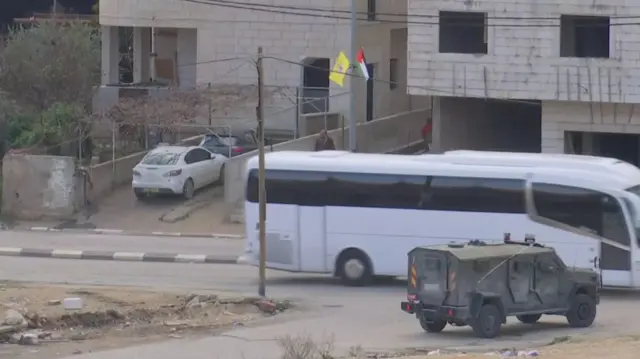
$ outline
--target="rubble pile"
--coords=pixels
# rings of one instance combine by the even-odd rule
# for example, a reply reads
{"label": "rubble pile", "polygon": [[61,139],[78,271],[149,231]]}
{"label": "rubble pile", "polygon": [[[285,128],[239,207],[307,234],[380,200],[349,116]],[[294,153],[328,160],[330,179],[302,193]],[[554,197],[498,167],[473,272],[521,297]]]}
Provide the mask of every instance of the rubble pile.
{"label": "rubble pile", "polygon": [[[275,315],[290,308],[290,303],[258,298],[225,298],[214,295],[191,294],[186,296],[177,296],[174,302],[146,308],[138,306],[129,306],[125,303],[119,303],[111,308],[98,311],[83,311],[81,298],[70,298],[49,300],[46,305],[50,307],[49,314],[31,312],[13,303],[0,303],[0,343],[24,345],[36,345],[47,342],[74,341],[98,338],[103,334],[112,330],[138,329],[145,332],[160,333],[197,328],[204,328],[232,326],[262,317]],[[74,303],[72,308],[66,306],[66,303]]]}

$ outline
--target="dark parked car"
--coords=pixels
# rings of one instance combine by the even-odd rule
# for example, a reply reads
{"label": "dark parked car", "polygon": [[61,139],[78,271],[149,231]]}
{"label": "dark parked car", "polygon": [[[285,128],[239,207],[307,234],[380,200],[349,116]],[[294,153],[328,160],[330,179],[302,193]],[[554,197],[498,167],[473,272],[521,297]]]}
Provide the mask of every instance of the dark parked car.
{"label": "dark parked car", "polygon": [[401,303],[401,310],[415,315],[424,330],[431,333],[441,332],[447,324],[458,326],[470,325],[478,337],[489,338],[497,337],[508,316],[515,316],[521,323],[535,323],[544,315],[565,315],[570,327],[581,328],[591,326],[596,316],[596,306],[599,301],[598,291],[599,275],[590,269],[568,267],[552,248],[536,243],[532,236],[521,242],[511,241],[506,234],[504,244],[489,244],[479,241],[473,241],[468,244],[451,244],[447,246],[418,247],[409,252],[409,283],[406,301]]}
{"label": "dark parked car", "polygon": [[257,138],[254,132],[249,130],[235,133],[210,133],[206,134],[200,143],[199,146],[203,147],[214,153],[223,155],[229,158],[255,150],[258,148],[258,143]]}

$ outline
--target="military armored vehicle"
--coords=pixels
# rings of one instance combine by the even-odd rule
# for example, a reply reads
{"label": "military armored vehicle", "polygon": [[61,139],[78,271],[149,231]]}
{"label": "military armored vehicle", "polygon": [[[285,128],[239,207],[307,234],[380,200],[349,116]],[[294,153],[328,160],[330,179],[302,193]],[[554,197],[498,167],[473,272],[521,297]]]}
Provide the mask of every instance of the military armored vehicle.
{"label": "military armored vehicle", "polygon": [[567,267],[553,248],[536,243],[533,237],[529,236],[522,242],[512,241],[507,233],[503,242],[489,244],[479,241],[472,241],[467,244],[453,244],[429,247],[417,247],[408,253],[409,267],[407,301],[401,302],[401,310],[415,315],[424,330],[431,333],[441,332],[447,325],[462,326],[469,325],[478,337],[489,338],[497,337],[508,316],[514,316],[523,323],[535,323],[544,315],[565,315],[571,327],[589,327],[596,317],[596,306],[599,302],[599,274],[592,270]]}

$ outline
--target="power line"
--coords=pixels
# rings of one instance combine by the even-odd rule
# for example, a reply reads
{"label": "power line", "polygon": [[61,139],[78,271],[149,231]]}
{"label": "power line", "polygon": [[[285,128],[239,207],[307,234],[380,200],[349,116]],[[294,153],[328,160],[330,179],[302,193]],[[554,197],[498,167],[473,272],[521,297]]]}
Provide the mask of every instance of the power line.
{"label": "power line", "polygon": [[[327,68],[323,67],[316,66],[294,61],[272,56],[264,56],[265,59],[271,59],[294,65],[295,65],[307,68],[311,68],[327,72],[327,77],[332,70]],[[433,92],[437,92],[441,94],[441,96],[454,96],[451,92],[441,90],[434,88],[429,87],[412,85],[406,84],[407,89],[411,88],[424,90]],[[510,102],[527,104],[532,105],[538,105],[538,102],[522,100],[511,99],[507,99],[491,98],[492,100]],[[397,84],[397,82],[384,80],[373,77],[368,80],[371,81],[387,84]],[[344,76],[362,78],[360,75],[348,72]]]}
{"label": "power line", "polygon": [[[261,12],[317,18],[331,19],[336,20],[350,20],[349,17],[318,13],[316,12],[329,11],[325,9],[301,8],[305,10],[289,11],[288,7],[278,5],[254,4],[225,0],[183,0],[181,1],[219,7],[249,10]],[[520,17],[511,19],[516,22],[525,20],[544,21],[551,21],[555,22],[551,24],[529,23],[518,23],[506,24],[488,23],[469,24],[467,19],[460,18],[460,23],[446,24],[450,26],[480,27],[502,27],[525,28],[537,28],[560,27],[559,23],[560,18],[532,18]],[[427,25],[440,25],[440,22],[432,22],[405,20],[377,19],[370,22],[373,23],[391,23],[404,24]],[[611,27],[618,26],[639,25],[640,22],[631,22],[627,23],[580,24],[576,24],[575,27]],[[626,17],[630,19],[640,18],[640,16],[636,17]],[[365,17],[358,20],[367,20]],[[413,15],[408,15],[404,17],[410,17]],[[508,18],[502,18],[504,21]],[[451,19],[451,17],[446,18]]]}
{"label": "power line", "polygon": [[[233,0],[198,0],[202,2],[213,2],[227,4],[268,8],[321,12],[336,13],[350,14],[351,10],[344,10],[316,7],[308,7],[284,5],[258,4],[250,2]],[[489,16],[488,19],[505,20],[558,20],[558,17],[520,17],[498,16]],[[377,12],[376,10],[375,15],[402,17],[429,18],[439,18],[439,15],[427,14],[407,14],[395,13]],[[636,15],[637,16],[615,16],[609,18],[613,19],[640,19],[640,16]],[[369,16],[370,12],[355,12],[359,15]],[[462,19],[466,19],[463,12],[459,12]]]}
{"label": "power line", "polygon": [[[227,58],[208,60],[189,63],[177,65],[180,67],[187,66],[194,66],[204,64],[222,63],[235,61],[242,60],[252,62],[249,60],[253,60],[253,58],[249,56],[245,57],[237,57]],[[247,63],[243,63],[241,66],[245,65]]]}
{"label": "power line", "polygon": [[[228,58],[209,60],[179,65],[182,66],[193,66],[203,64],[220,63],[241,60],[245,60],[244,62],[234,67],[220,77],[225,77],[237,71],[248,64],[256,65],[256,59],[248,56],[246,57],[240,57]],[[328,77],[332,70],[327,68],[290,60],[278,57],[265,55],[263,59],[270,59],[302,67],[315,69],[326,72]],[[442,96],[453,96],[453,93],[435,88],[423,86],[404,84],[407,89],[412,88],[438,93]],[[532,101],[509,99],[490,98],[493,100],[498,101],[536,105],[539,103]],[[397,82],[380,79],[374,77],[369,80],[377,83],[390,84],[398,84]],[[351,77],[356,77],[361,78],[361,75],[348,72],[344,76]]]}
{"label": "power line", "polygon": [[[210,23],[213,21],[217,24],[231,24],[240,23],[245,24],[249,23],[268,24],[275,25],[279,24],[296,25],[309,25],[309,21],[280,21],[274,24],[274,21],[260,20],[212,20],[211,18],[199,18],[191,17],[189,18],[162,18],[162,20],[179,21],[193,21]],[[115,19],[136,20],[158,21],[160,19],[153,17],[144,17],[122,16],[112,16],[114,15],[101,14],[100,17],[103,18]],[[314,22],[313,26],[329,26],[336,27],[336,22]]]}

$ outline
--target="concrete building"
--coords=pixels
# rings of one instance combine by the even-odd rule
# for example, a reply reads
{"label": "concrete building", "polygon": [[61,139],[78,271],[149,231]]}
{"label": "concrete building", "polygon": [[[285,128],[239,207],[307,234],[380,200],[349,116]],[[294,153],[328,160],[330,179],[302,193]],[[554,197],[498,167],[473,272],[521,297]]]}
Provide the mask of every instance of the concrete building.
{"label": "concrete building", "polygon": [[591,153],[616,157],[638,164],[639,156],[640,112],[636,104],[640,103],[640,31],[633,17],[640,15],[640,1],[604,0],[545,1],[523,0],[509,2],[490,0],[461,1],[431,0],[408,0],[408,12],[412,21],[408,26],[408,75],[411,95],[434,96],[434,147],[440,149],[461,148],[545,152]]}
{"label": "concrete building", "polygon": [[[343,89],[328,81],[328,73],[339,51],[348,53],[351,46],[349,32],[349,0],[322,0],[314,2],[299,0],[253,1],[251,5],[208,4],[204,1],[192,2],[181,0],[109,0],[100,2],[100,23],[103,29],[102,88],[99,102],[103,105],[115,102],[111,88],[120,83],[118,64],[121,50],[119,28],[133,28],[133,83],[147,83],[154,72],[158,79],[176,83],[185,89],[208,84],[256,84],[256,68],[245,59],[217,63],[218,59],[241,57],[255,57],[259,46],[263,47],[266,56],[278,58],[265,60],[265,78],[267,86],[285,88],[282,104],[271,104],[273,113],[291,107],[291,111],[268,122],[267,126],[291,129],[295,126],[295,111],[310,112],[330,111],[348,114],[350,80]],[[360,18],[357,35],[358,46],[363,46],[375,78],[386,82],[356,80],[358,108],[357,121],[364,121],[418,108],[406,91],[407,47],[407,23],[377,21],[376,12],[406,14],[406,0],[359,0]],[[288,6],[335,10],[335,12],[321,11],[289,10],[272,6]],[[314,101],[314,106],[295,106],[308,99],[325,97],[329,100]],[[312,65],[318,69],[291,64],[286,61]],[[313,16],[286,14],[281,12],[313,14]],[[155,60],[149,57],[155,47]]]}

